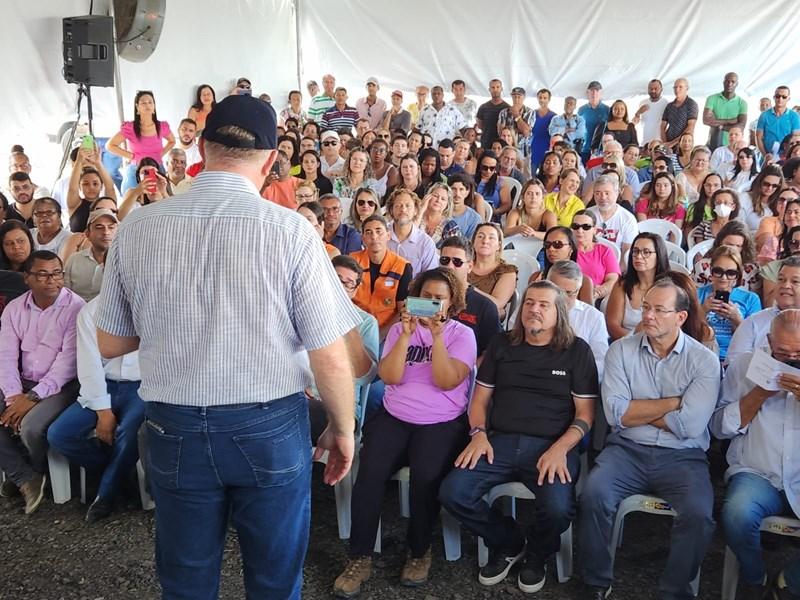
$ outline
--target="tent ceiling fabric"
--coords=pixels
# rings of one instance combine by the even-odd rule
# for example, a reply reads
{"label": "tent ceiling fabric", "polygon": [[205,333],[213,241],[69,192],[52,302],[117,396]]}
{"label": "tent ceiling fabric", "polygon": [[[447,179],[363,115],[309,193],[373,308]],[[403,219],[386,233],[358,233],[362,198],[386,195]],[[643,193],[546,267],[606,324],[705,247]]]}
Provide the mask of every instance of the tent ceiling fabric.
{"label": "tent ceiling fabric", "polygon": [[464,79],[471,93],[485,95],[489,79],[502,78],[507,93],[516,84],[530,91],[547,86],[558,96],[573,95],[583,98],[588,81],[599,80],[605,87],[605,97],[629,97],[645,93],[648,79],[662,78],[668,91],[674,78],[688,76],[692,95],[705,96],[720,91],[725,71],[736,71],[740,77],[739,93],[746,96],[764,95],[779,84],[800,84],[800,42],[790,34],[800,26],[796,0],[781,0],[758,4],[725,0],[676,0],[666,3],[644,3],[627,0],[575,0],[568,3],[508,0],[489,5],[483,0],[460,0],[456,2],[350,0],[342,3],[325,0],[299,0],[300,34],[304,78],[316,78],[329,71],[345,84],[361,86],[368,76],[378,76],[383,89],[412,89],[419,83],[448,85],[454,78]]}

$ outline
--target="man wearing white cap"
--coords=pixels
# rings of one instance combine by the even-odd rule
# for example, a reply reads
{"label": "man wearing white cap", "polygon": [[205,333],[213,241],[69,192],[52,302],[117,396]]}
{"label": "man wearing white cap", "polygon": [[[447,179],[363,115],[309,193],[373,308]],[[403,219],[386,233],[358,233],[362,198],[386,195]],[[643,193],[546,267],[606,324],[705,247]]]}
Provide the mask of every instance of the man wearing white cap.
{"label": "man wearing white cap", "polygon": [[109,248],[116,234],[119,221],[115,212],[110,209],[97,209],[89,214],[85,236],[90,245],[86,248],[75,253],[67,261],[64,268],[64,284],[87,302],[98,296],[101,288],[106,256]]}
{"label": "man wearing white cap", "polygon": [[370,77],[366,83],[367,96],[358,100],[356,104],[356,108],[361,119],[367,119],[370,124],[370,129],[377,129],[380,125],[387,107],[386,102],[377,97],[377,92],[380,88],[378,80],[374,77]]}
{"label": "man wearing white cap", "polygon": [[322,133],[320,145],[321,149],[320,163],[323,176],[331,178],[342,173],[345,163],[339,152],[341,143],[339,134],[335,131],[329,130]]}

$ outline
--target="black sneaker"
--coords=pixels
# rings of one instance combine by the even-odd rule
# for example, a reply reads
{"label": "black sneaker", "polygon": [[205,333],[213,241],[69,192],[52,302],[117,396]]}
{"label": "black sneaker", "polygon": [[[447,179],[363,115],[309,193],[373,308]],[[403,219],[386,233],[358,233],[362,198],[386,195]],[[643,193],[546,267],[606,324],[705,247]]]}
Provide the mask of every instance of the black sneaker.
{"label": "black sneaker", "polygon": [[527,553],[518,574],[518,586],[521,591],[525,593],[534,593],[539,591],[544,587],[546,576],[546,564],[538,557],[530,553]]}
{"label": "black sneaker", "polygon": [[90,506],[87,511],[85,519],[88,524],[92,524],[109,517],[113,511],[113,501],[111,500],[104,499],[98,496]]}
{"label": "black sneaker", "polygon": [[520,561],[525,554],[525,545],[524,542],[517,553],[508,553],[504,551],[489,551],[489,559],[486,565],[480,569],[479,574],[478,581],[483,585],[489,586],[497,584],[505,579],[513,565]]}
{"label": "black sneaker", "polygon": [[582,593],[580,597],[583,600],[605,600],[610,598],[612,589],[610,585],[608,588],[588,585],[584,585]]}

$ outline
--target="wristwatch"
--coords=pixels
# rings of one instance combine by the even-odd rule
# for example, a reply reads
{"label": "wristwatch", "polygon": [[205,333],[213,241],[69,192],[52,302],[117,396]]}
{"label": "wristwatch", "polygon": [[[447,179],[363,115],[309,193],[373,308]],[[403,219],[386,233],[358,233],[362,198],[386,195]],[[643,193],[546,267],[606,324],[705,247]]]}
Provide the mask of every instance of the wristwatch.
{"label": "wristwatch", "polygon": [[476,427],[473,427],[469,432],[469,436],[472,437],[477,434],[481,432],[486,433],[486,429],[483,427],[478,427],[480,426]]}
{"label": "wristwatch", "polygon": [[36,403],[40,402],[41,401],[41,397],[35,391],[31,390],[26,393],[27,397],[32,401]]}

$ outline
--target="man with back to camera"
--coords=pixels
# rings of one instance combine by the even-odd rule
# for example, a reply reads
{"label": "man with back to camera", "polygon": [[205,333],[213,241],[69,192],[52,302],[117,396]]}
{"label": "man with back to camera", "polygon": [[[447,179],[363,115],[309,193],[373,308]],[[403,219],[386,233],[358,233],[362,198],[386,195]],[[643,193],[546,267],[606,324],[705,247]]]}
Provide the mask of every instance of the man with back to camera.
{"label": "man with back to camera", "polygon": [[[164,200],[131,214],[120,229],[107,258],[97,320],[99,350],[108,359],[139,349],[142,382],[139,393],[146,404],[148,467],[156,508],[156,562],[164,600],[217,599],[221,561],[229,521],[238,531],[247,597],[299,599],[309,530],[311,446],[305,390],[313,381],[293,356],[307,349],[313,377],[328,412],[329,425],[317,441],[317,456],[328,450],[324,481],[332,485],[341,479],[351,466],[354,445],[353,378],[342,336],[362,321],[342,289],[316,232],[302,216],[263,201],[258,193],[276,158],[276,116],[273,107],[252,97],[236,95],[221,100],[209,116],[199,145],[208,169],[196,177],[191,192]],[[151,248],[160,247],[167,261],[155,259]],[[222,363],[236,364],[235,369],[220,369]]]}

